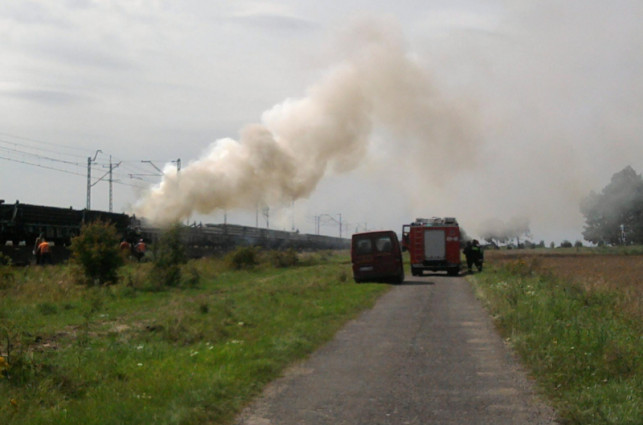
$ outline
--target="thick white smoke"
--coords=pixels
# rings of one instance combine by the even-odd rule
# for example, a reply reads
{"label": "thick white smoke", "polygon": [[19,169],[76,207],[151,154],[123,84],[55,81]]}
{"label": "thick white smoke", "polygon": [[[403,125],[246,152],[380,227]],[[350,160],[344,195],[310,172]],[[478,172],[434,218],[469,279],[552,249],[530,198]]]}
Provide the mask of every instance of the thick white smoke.
{"label": "thick white smoke", "polygon": [[151,189],[138,204],[136,213],[161,224],[187,218],[194,212],[207,213],[220,209],[245,208],[251,209],[265,205],[288,204],[292,201],[310,195],[328,171],[345,172],[354,169],[367,154],[374,128],[382,128],[398,137],[394,139],[402,142],[411,155],[427,155],[427,161],[412,161],[409,165],[439,163],[464,144],[470,145],[458,108],[446,102],[436,90],[427,74],[405,49],[399,34],[371,26],[361,26],[351,33],[351,56],[330,70],[322,80],[308,89],[306,96],[300,99],[288,99],[264,113],[259,124],[249,125],[241,131],[239,140],[224,139],[214,142],[202,158],[191,163],[178,174],[168,169],[160,184]]}

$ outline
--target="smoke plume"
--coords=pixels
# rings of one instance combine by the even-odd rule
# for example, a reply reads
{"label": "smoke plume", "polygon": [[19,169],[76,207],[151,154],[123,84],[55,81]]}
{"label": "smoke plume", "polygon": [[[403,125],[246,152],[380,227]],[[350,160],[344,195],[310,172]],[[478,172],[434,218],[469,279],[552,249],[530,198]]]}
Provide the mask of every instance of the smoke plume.
{"label": "smoke plume", "polygon": [[515,238],[517,239],[523,236],[528,237],[530,234],[529,219],[525,217],[512,217],[511,219],[505,222],[496,218],[486,220],[481,224],[482,230],[480,232],[480,236],[484,239],[490,241],[496,240],[495,241],[503,243]]}
{"label": "smoke plume", "polygon": [[327,173],[352,171],[367,156],[374,130],[383,129],[403,143],[410,157],[431,152],[426,161],[439,162],[463,145],[470,146],[470,138],[467,134],[459,107],[443,98],[425,71],[405,49],[399,33],[368,24],[358,27],[349,34],[349,57],[332,68],[320,81],[309,88],[303,98],[286,100],[263,113],[260,123],[248,125],[241,132],[238,140],[228,138],[215,141],[201,158],[188,164],[179,174],[168,166],[161,182],[150,190],[137,205],[137,213],[161,225],[188,217],[195,212],[208,213],[218,209],[253,208],[268,205],[287,204],[298,199],[308,197]]}

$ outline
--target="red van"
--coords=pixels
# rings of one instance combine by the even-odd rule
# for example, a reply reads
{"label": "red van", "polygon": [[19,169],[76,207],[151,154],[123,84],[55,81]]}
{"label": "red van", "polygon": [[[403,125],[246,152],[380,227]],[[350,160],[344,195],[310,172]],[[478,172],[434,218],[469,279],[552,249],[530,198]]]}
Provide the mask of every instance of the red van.
{"label": "red van", "polygon": [[388,281],[394,283],[402,283],[404,280],[404,268],[401,249],[399,241],[395,232],[390,231],[379,231],[359,233],[352,235],[351,251],[351,257],[354,280],[358,283],[368,281]]}

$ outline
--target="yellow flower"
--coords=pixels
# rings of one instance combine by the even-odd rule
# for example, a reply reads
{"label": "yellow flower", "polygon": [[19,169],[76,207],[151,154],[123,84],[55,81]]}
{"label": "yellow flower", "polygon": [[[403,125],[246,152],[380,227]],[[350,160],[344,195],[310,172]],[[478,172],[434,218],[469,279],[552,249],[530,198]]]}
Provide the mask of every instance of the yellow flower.
{"label": "yellow flower", "polygon": [[1,372],[6,369],[8,369],[9,365],[7,361],[6,361],[4,357],[0,356],[0,372]]}
{"label": "yellow flower", "polygon": [[15,408],[19,407],[18,406],[18,403],[16,399],[12,398],[11,400],[10,398],[10,404]]}

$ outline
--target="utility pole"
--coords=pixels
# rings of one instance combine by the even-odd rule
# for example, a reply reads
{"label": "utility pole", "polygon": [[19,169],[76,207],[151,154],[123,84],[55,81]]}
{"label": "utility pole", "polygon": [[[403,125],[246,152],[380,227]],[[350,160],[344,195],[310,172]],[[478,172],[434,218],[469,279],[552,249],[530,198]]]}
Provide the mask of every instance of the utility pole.
{"label": "utility pole", "polygon": [[109,173],[109,212],[113,212],[113,174],[112,157],[110,154]]}
{"label": "utility pole", "polygon": [[267,206],[263,208],[263,214],[266,220],[266,228],[269,229],[269,210],[271,210]]}
{"label": "utility pole", "polygon": [[87,186],[86,205],[86,209],[89,210],[91,209],[91,185],[92,187],[91,180],[91,166],[92,162],[95,162],[97,155],[103,151],[101,150],[97,150],[93,158],[90,155],[87,159]]}
{"label": "utility pole", "polygon": [[342,235],[342,225],[343,227],[342,218],[342,214],[338,213],[339,220],[336,219],[333,215],[327,214],[322,214],[318,216],[315,216],[316,224],[316,231],[318,235],[320,232],[321,223],[321,219],[322,217],[326,217],[331,221],[337,223],[339,226],[339,236],[341,239]]}
{"label": "utility pole", "polygon": [[113,212],[113,172],[112,157],[110,154],[109,173],[109,212]]}
{"label": "utility pole", "polygon": [[120,166],[121,162],[120,160],[115,166],[112,162],[112,157],[110,154],[109,173],[109,212],[113,212],[113,170],[119,166]]}
{"label": "utility pole", "polygon": [[291,221],[292,219],[291,226],[291,231],[294,232],[295,230],[295,217],[294,204],[294,200],[292,200],[291,205]]}

